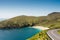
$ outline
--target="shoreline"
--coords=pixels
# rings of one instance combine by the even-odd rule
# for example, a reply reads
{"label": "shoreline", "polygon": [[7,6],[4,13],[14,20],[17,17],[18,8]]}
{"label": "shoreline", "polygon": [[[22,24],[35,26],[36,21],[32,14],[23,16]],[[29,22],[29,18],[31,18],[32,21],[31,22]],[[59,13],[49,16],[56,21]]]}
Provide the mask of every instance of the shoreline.
{"label": "shoreline", "polygon": [[[50,29],[48,27],[43,27],[43,26],[34,26],[32,28],[39,29],[39,30],[43,30],[41,32],[36,33],[35,35],[32,36],[33,37],[27,38],[27,40],[35,40],[35,39],[38,40],[41,39],[40,37],[44,36],[45,34],[47,38],[48,36],[46,35],[46,30]],[[41,36],[38,35],[41,34]],[[43,34],[43,35],[42,35]],[[42,38],[43,39],[43,38]],[[49,39],[49,38],[48,38]]]}
{"label": "shoreline", "polygon": [[49,28],[48,27],[38,26],[34,26],[31,28],[35,28],[41,30],[48,30]]}

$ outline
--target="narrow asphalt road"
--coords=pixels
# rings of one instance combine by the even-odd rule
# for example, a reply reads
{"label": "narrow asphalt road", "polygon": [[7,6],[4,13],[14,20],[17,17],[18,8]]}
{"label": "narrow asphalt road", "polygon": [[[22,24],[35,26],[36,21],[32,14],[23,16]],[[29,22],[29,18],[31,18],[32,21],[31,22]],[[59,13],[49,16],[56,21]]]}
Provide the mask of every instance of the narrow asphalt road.
{"label": "narrow asphalt road", "polygon": [[57,33],[58,30],[60,30],[60,29],[53,29],[55,30],[49,30],[47,33],[49,37],[53,40],[60,40],[60,34]]}

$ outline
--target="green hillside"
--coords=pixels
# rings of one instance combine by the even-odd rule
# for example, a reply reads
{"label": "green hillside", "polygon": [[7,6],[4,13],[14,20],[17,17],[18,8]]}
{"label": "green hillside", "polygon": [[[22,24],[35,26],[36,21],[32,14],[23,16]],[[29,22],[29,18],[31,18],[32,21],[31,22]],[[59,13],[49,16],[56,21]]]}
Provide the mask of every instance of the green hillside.
{"label": "green hillside", "polygon": [[11,29],[9,28],[20,28],[24,27],[33,26],[37,25],[44,26],[51,28],[60,28],[60,12],[55,12],[51,13],[46,16],[35,17],[33,16],[23,16],[25,15],[15,17],[4,21],[0,22],[0,28],[4,28],[3,29],[7,28]]}

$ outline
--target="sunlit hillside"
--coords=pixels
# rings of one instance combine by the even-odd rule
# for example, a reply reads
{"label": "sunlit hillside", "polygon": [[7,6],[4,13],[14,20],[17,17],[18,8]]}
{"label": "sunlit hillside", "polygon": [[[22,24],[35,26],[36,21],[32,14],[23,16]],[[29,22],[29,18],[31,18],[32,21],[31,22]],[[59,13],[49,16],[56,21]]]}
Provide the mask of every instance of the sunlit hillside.
{"label": "sunlit hillside", "polygon": [[50,28],[60,28],[60,24],[59,26],[60,22],[60,12],[55,12],[51,13],[46,16],[37,17],[31,16],[18,16],[4,21],[0,22],[0,28],[10,28],[8,29],[13,28],[18,28],[30,26],[34,26],[37,25],[38,27],[38,25],[42,26],[46,26]]}

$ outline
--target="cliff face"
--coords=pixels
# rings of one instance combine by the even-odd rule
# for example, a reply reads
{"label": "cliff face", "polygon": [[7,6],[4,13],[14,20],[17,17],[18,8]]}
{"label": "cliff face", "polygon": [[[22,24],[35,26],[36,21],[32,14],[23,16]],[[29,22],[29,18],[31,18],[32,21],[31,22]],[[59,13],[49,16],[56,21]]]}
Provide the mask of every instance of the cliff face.
{"label": "cliff face", "polygon": [[56,20],[58,23],[58,19],[60,23],[60,12],[54,12],[49,14],[48,15],[48,16],[35,17],[33,16],[18,16],[4,21],[0,22],[0,28],[5,28],[3,29],[8,28],[18,28],[30,26],[39,25],[43,25],[47,23],[49,24],[50,22],[51,24],[54,23]]}

